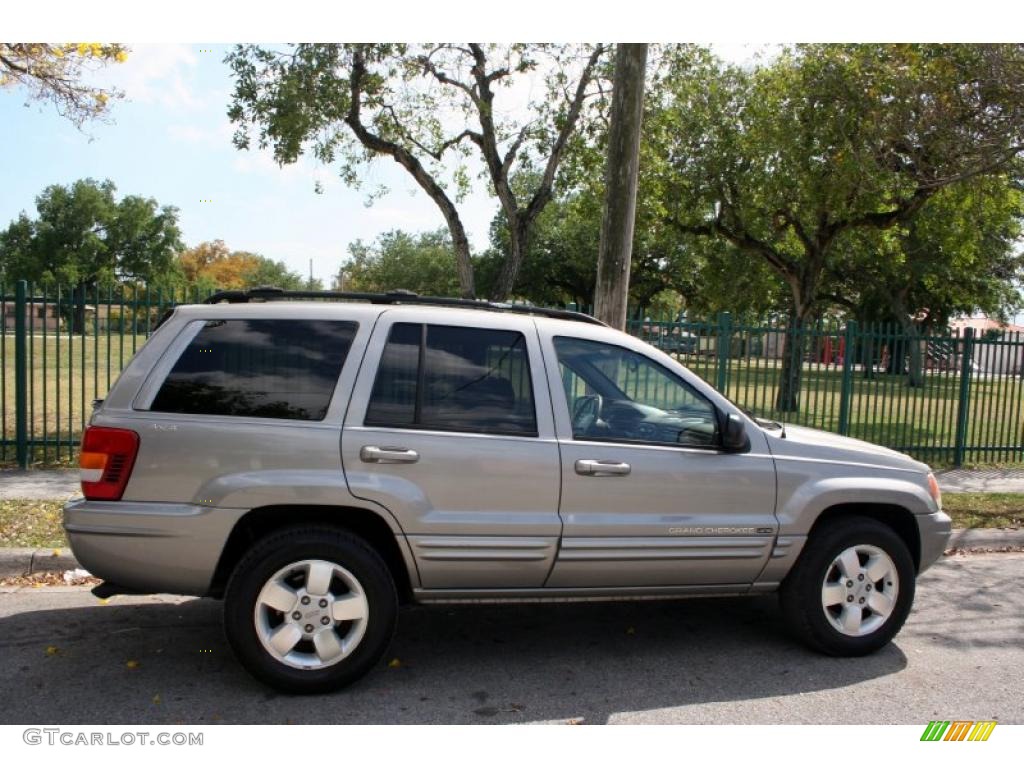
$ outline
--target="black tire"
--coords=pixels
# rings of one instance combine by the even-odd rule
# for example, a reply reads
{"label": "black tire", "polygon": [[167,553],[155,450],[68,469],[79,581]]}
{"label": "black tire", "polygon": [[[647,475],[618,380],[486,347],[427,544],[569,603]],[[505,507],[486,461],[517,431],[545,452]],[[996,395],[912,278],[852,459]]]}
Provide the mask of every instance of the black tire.
{"label": "black tire", "polygon": [[[308,694],[329,692],[353,683],[367,673],[382,657],[391,642],[397,622],[398,600],[394,582],[386,563],[363,539],[347,532],[327,527],[305,526],[283,529],[258,541],[234,569],[225,593],[224,616],[225,632],[231,648],[242,665],[257,679],[285,693]],[[361,638],[351,652],[339,661],[318,669],[304,669],[290,666],[272,655],[261,641],[255,617],[259,595],[267,582],[282,569],[305,560],[322,560],[339,566],[355,577],[365,596],[368,612]]]}
{"label": "black tire", "polygon": [[[796,564],[780,586],[780,600],[783,613],[791,632],[801,641],[814,650],[833,656],[862,656],[876,651],[888,644],[902,627],[912,607],[915,587],[915,569],[912,557],[904,541],[889,527],[873,519],[859,516],[849,516],[832,521],[814,532],[806,544]],[[887,554],[895,567],[898,583],[894,606],[886,619],[876,629],[859,636],[846,635],[832,624],[823,605],[823,586],[832,569],[834,560],[847,549],[861,546],[875,547]]]}

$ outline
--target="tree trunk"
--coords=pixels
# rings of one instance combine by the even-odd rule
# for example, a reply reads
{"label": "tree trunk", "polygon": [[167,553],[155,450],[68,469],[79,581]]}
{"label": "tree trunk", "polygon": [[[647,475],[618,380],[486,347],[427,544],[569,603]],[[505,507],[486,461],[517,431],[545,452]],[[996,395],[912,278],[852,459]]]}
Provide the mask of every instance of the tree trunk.
{"label": "tree trunk", "polygon": [[463,298],[475,298],[474,272],[469,241],[461,221],[457,216],[453,222],[449,220],[449,229],[452,236],[455,259],[461,294]]}
{"label": "tree trunk", "polygon": [[804,329],[806,321],[807,311],[792,310],[790,315],[786,333],[785,347],[775,406],[777,411],[787,413],[799,411],[799,399],[805,343]]}
{"label": "tree trunk", "polygon": [[605,178],[606,188],[600,239],[595,300],[595,316],[615,328],[624,330],[626,325],[630,265],[635,215],[647,45],[619,43],[617,47]]}
{"label": "tree trunk", "polygon": [[[921,347],[921,336],[917,324],[912,321],[900,319],[905,337],[903,342],[908,348],[909,364],[906,368],[907,380],[907,385],[911,387],[922,387],[924,382],[923,367],[923,357]],[[901,354],[900,360],[902,364],[905,355]]]}
{"label": "tree trunk", "polygon": [[528,244],[528,228],[520,215],[516,214],[513,221],[508,222],[510,241],[510,249],[503,263],[497,280],[491,295],[492,301],[506,302],[513,293],[519,270],[523,261]]}
{"label": "tree trunk", "polygon": [[861,362],[863,366],[863,378],[868,379],[875,379],[874,362],[875,347],[874,342],[874,331],[870,325],[865,324],[861,327],[867,331],[861,347]]}

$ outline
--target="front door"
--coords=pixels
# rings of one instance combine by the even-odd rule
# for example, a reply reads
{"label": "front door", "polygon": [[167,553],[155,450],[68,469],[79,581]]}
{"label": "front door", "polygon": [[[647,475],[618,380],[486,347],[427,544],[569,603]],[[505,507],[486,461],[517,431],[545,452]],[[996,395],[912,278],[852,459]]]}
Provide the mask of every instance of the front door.
{"label": "front door", "polygon": [[401,309],[385,312],[375,328],[357,382],[342,436],[342,458],[349,487],[354,495],[383,505],[399,520],[414,555],[423,589],[541,588],[552,567],[561,527],[558,515],[559,455],[535,324],[530,317],[489,315],[486,327],[473,326],[474,316],[445,310],[418,310],[413,323]]}
{"label": "front door", "polygon": [[647,354],[640,344],[623,338],[623,346],[607,343],[582,331],[574,336],[544,335],[542,342],[549,366],[562,461],[562,499],[563,540],[547,587],[581,587],[749,585],[767,563],[776,531],[774,466],[761,432],[750,429],[751,447],[746,452],[727,452],[719,447],[719,418],[715,403],[670,362],[662,363]]}

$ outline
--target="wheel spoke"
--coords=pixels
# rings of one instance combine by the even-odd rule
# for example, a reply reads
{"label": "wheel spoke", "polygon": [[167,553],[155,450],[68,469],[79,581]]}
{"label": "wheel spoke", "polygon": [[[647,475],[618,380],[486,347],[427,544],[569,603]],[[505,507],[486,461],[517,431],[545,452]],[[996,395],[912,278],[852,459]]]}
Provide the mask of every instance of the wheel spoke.
{"label": "wheel spoke", "polygon": [[890,565],[886,558],[882,556],[876,555],[869,559],[865,567],[865,571],[869,580],[873,583],[876,583],[884,578],[890,572]]}
{"label": "wheel spoke", "polygon": [[336,633],[332,628],[329,627],[316,633],[313,638],[313,642],[318,656],[321,662],[328,663],[343,653],[344,649]]}
{"label": "wheel spoke", "polygon": [[279,581],[274,581],[266,586],[260,596],[261,603],[283,613],[291,610],[294,606],[297,600],[297,596],[295,592],[286,585]]}
{"label": "wheel spoke", "polygon": [[844,603],[846,594],[845,590],[840,584],[827,584],[823,590],[823,606],[828,607],[834,605]]}
{"label": "wheel spoke", "polygon": [[336,599],[332,607],[332,618],[336,621],[350,621],[362,619],[366,617],[366,605],[365,598],[360,595],[348,595],[343,597]]}
{"label": "wheel spoke", "polygon": [[286,623],[279,626],[270,636],[269,642],[276,652],[282,656],[287,655],[302,637],[302,631],[297,625]]}
{"label": "wheel spoke", "polygon": [[333,574],[333,569],[330,564],[322,561],[317,561],[310,564],[307,578],[306,589],[309,594],[320,596],[328,593]]}
{"label": "wheel spoke", "polygon": [[862,619],[862,611],[860,606],[846,605],[843,609],[841,617],[842,626],[845,632],[852,635],[857,635],[860,631]]}
{"label": "wheel spoke", "polygon": [[880,592],[876,591],[871,593],[867,601],[868,607],[875,613],[883,617],[888,617],[893,608],[893,600],[888,596]]}
{"label": "wheel spoke", "polygon": [[836,561],[840,571],[845,578],[850,579],[854,579],[861,571],[861,565],[855,549],[849,548],[840,554]]}

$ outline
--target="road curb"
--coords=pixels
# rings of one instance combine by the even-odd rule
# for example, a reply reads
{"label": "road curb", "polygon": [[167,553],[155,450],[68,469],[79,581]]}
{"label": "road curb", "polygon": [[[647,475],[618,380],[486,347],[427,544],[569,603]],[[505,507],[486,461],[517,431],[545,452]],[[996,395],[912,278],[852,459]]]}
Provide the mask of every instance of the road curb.
{"label": "road curb", "polygon": [[[0,578],[9,578],[29,575],[40,572],[73,570],[81,567],[68,548],[54,549],[19,548],[0,548]],[[977,551],[1011,548],[1024,548],[1024,529],[954,529],[946,550]]]}
{"label": "road curb", "polygon": [[947,549],[972,550],[981,550],[1014,547],[1024,547],[1024,529],[992,529],[976,528],[974,529],[954,529]]}
{"label": "road curb", "polygon": [[0,548],[0,578],[8,578],[26,576],[39,572],[72,570],[81,567],[68,548],[53,549],[33,548]]}

